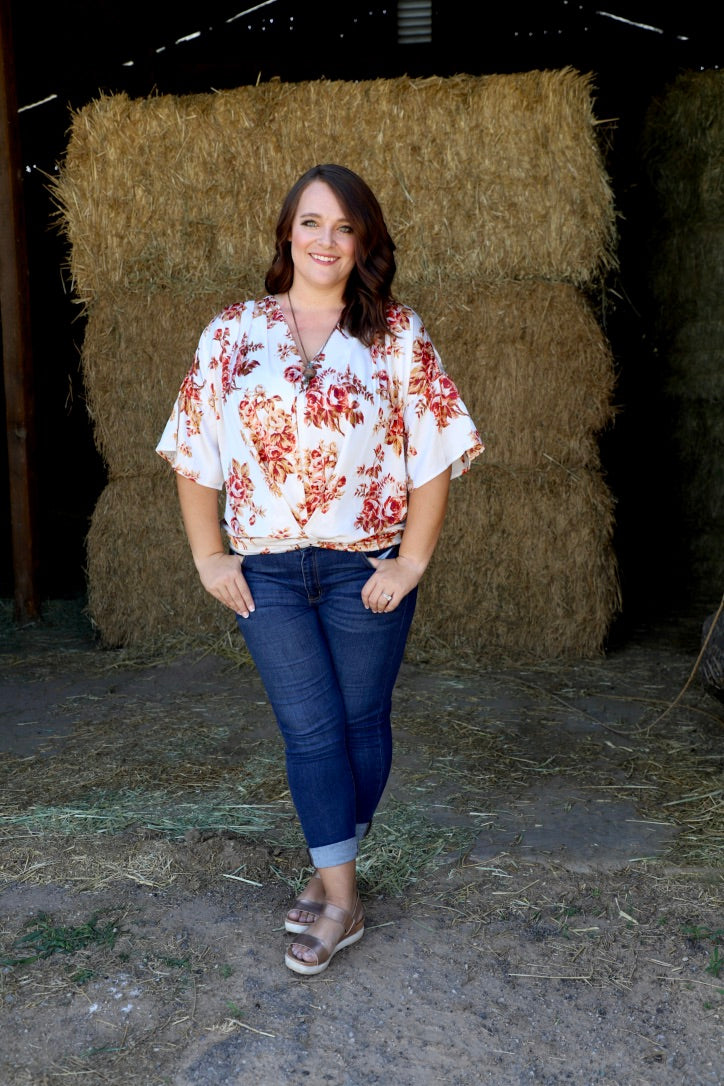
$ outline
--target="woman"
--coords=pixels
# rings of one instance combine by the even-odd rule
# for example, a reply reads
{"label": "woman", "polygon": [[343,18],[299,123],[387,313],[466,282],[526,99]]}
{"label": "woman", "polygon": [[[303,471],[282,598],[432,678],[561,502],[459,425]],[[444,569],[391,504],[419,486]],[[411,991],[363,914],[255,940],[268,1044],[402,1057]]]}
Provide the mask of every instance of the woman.
{"label": "woman", "polygon": [[[157,450],[176,471],[182,515],[198,574],[208,592],[233,611],[269,697],[284,740],[289,786],[315,870],[304,892],[286,915],[285,928],[298,936],[286,951],[286,966],[306,976],[324,971],[335,952],[361,939],[365,919],[355,880],[358,843],[368,831],[391,766],[391,698],[414,611],[418,584],[430,560],[444,520],[450,478],[465,472],[483,445],[416,312],[393,300],[394,246],[376,198],[362,178],[340,165],[317,165],[299,179],[285,198],[277,224],[275,257],[265,279],[266,297],[230,306],[208,324]],[[218,519],[217,492],[226,488],[224,529],[232,550],[225,548]]]}

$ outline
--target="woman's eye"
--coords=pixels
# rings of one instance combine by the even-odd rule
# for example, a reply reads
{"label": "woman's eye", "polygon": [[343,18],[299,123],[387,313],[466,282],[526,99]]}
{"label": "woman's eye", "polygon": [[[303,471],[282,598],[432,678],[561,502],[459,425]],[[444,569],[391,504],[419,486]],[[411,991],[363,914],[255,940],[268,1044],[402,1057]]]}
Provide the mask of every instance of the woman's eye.
{"label": "woman's eye", "polygon": [[[319,227],[319,222],[314,219],[307,218],[300,221],[300,225],[305,228],[310,229],[314,229]],[[352,226],[348,224],[343,224],[336,228],[340,232],[346,234],[352,234],[354,231]]]}

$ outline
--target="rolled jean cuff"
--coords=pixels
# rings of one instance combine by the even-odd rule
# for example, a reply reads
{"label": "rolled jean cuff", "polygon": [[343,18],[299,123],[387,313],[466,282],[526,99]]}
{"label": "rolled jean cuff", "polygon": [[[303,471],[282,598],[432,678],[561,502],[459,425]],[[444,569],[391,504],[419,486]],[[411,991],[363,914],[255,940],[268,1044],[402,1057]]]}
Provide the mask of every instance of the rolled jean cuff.
{"label": "rolled jean cuff", "polygon": [[370,822],[356,824],[356,838],[358,843],[361,842],[368,832],[371,824]]}
{"label": "rolled jean cuff", "polygon": [[358,851],[358,842],[356,836],[340,842],[318,847],[310,847],[309,852],[313,865],[317,868],[325,868],[340,865],[356,859]]}

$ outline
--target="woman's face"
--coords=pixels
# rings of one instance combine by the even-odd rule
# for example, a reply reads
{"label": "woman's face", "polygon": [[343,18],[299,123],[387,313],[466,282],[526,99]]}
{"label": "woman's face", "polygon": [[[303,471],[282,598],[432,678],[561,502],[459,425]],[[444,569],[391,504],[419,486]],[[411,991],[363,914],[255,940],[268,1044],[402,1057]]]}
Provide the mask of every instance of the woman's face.
{"label": "woman's face", "polygon": [[339,289],[340,296],[355,265],[355,239],[353,229],[333,190],[322,180],[314,180],[302,192],[292,224],[290,239],[295,284],[301,279],[309,286],[327,291]]}

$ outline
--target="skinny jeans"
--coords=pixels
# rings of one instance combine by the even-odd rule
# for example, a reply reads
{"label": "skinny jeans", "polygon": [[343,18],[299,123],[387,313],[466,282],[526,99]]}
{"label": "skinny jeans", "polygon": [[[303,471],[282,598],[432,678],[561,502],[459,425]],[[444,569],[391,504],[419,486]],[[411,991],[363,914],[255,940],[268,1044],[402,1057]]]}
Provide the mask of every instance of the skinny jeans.
{"label": "skinny jeans", "polygon": [[357,858],[358,840],[371,822],[389,776],[392,755],[391,700],[415,608],[417,589],[408,594],[394,611],[377,613],[363,607],[361,590],[374,571],[369,557],[395,557],[397,549],[365,553],[311,547],[274,554],[244,555],[243,572],[253,596],[256,609],[246,619],[237,614],[237,622],[266,691],[283,737],[289,787],[313,864],[317,867],[334,866]]}

